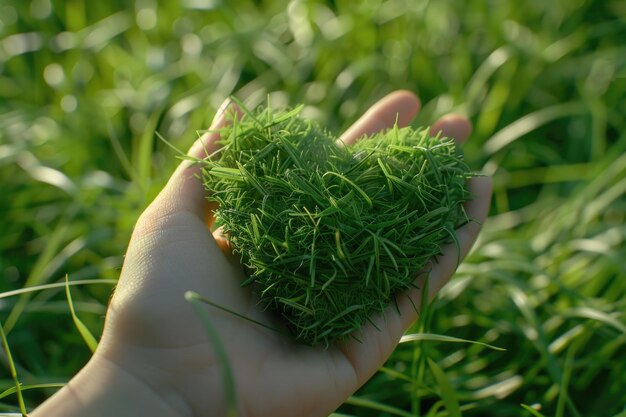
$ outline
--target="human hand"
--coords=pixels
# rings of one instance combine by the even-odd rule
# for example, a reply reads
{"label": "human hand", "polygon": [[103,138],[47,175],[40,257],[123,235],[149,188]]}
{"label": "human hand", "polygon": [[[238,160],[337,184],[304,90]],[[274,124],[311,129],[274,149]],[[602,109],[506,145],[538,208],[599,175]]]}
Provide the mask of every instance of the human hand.
{"label": "human hand", "polygon": [[[188,291],[193,291],[230,310],[260,322],[272,324],[272,316],[258,309],[256,297],[249,287],[242,288],[243,273],[238,261],[225,252],[228,246],[223,237],[212,235],[207,225],[212,221],[204,189],[198,177],[200,167],[185,160],[177,169],[161,193],[140,217],[130,242],[121,276],[110,305],[101,342],[91,362],[68,387],[72,395],[84,403],[92,401],[79,392],[90,386],[110,387],[123,402],[145,402],[161,415],[186,416],[225,415],[224,389],[219,362],[200,320],[183,295]],[[428,276],[428,286],[418,282],[419,288],[397,298],[398,310],[391,307],[373,320],[375,325],[365,324],[359,337],[360,342],[349,340],[327,349],[299,345],[286,336],[211,307],[207,310],[225,348],[235,381],[239,411],[241,416],[325,416],[332,412],[365,382],[389,356],[404,332],[416,318],[415,306],[422,300],[421,288],[429,288],[429,300],[447,282],[456,268],[459,257],[456,245],[447,245]],[[410,92],[398,91],[382,99],[341,136],[341,140],[348,146],[360,137],[392,127],[397,119],[400,126],[408,125],[420,108],[419,100]],[[457,230],[461,259],[465,256],[476,238],[489,206],[491,186],[488,178],[472,178],[468,185],[475,198],[466,204],[467,215],[475,221]],[[447,116],[436,122],[431,129],[463,142],[472,130],[469,122],[459,116]],[[193,158],[203,158],[217,148],[217,133],[207,133],[194,144],[188,154]],[[226,123],[224,108],[217,115],[211,128],[214,132]],[[71,410],[66,407],[64,415],[71,415]]]}

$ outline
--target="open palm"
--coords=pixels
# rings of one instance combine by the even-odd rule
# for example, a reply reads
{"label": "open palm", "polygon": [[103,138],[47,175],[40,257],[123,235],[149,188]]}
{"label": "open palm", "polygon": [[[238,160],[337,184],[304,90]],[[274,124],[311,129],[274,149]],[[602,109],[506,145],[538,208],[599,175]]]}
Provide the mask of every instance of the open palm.
{"label": "open palm", "polygon": [[[162,192],[141,216],[133,233],[120,279],[108,311],[104,334],[96,355],[119,366],[149,388],[163,403],[178,415],[224,415],[226,408],[221,368],[205,330],[193,308],[184,298],[186,291],[193,291],[235,312],[265,323],[273,323],[270,315],[259,311],[254,293],[240,285],[244,277],[238,261],[226,253],[223,238],[213,236],[207,226],[211,220],[204,190],[197,176],[199,167],[186,160],[178,168]],[[417,317],[409,297],[416,302],[422,299],[418,289],[410,294],[398,297],[399,315],[394,307],[373,320],[380,330],[371,325],[364,326],[361,342],[349,341],[328,349],[300,345],[283,335],[211,307],[206,308],[225,348],[235,380],[240,416],[324,416],[329,414],[370,377],[391,353],[405,330]],[[377,103],[342,136],[341,140],[348,145],[362,136],[392,127],[397,117],[399,125],[408,125],[419,109],[419,101],[412,93],[400,91],[391,94]],[[430,298],[447,282],[457,266],[458,255],[456,246],[450,244],[429,275]],[[477,197],[465,205],[469,216],[480,222],[485,218],[490,198],[489,179],[477,178],[470,181],[470,190]],[[462,141],[470,134],[469,122],[457,116],[449,116],[437,121],[433,129]],[[457,231],[463,258],[479,232],[479,223],[471,223]],[[217,133],[208,133],[190,149],[190,156],[201,158],[216,147]],[[221,111],[212,126],[215,130],[226,122]]]}

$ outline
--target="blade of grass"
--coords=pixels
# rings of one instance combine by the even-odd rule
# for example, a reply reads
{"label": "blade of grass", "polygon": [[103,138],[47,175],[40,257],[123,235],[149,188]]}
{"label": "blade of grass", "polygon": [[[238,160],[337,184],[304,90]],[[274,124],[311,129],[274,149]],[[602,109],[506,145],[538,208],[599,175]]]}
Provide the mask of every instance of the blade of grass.
{"label": "blade of grass", "polygon": [[[439,401],[435,402],[428,411],[429,412],[423,416],[425,417],[449,417],[447,410],[438,410],[445,405],[440,399]],[[477,407],[475,403],[467,403],[460,406],[460,409],[462,412],[471,410]]]}
{"label": "blade of grass", "polygon": [[485,155],[492,155],[504,148],[524,135],[545,124],[557,119],[580,114],[587,112],[587,106],[581,102],[571,102],[547,107],[524,116],[499,131],[490,138],[485,144],[483,148]]}
{"label": "blade of grass", "polygon": [[[19,390],[23,391],[31,389],[35,389],[58,388],[62,388],[67,383],[46,383],[44,384],[21,385]],[[0,393],[0,399],[17,392],[17,387],[11,387]]]}
{"label": "blade of grass", "polygon": [[114,129],[112,122],[108,118],[107,121],[108,137],[110,141],[114,152],[117,157],[119,162],[123,169],[131,180],[136,181],[138,176],[138,175],[134,167],[123,148],[123,147]]}
{"label": "blade of grass", "polygon": [[530,413],[532,416],[537,417],[546,417],[546,416],[533,408],[532,407],[525,404],[520,404],[520,406]]}
{"label": "blade of grass", "polygon": [[[70,233],[71,226],[71,222],[75,217],[79,208],[78,204],[73,204],[67,211],[48,239],[44,248],[41,252],[26,281],[25,286],[29,286],[38,285],[47,280],[52,272],[51,265],[55,265],[54,261],[56,257],[61,255],[63,242],[65,241]],[[27,303],[30,298],[28,294],[24,294],[14,306],[5,322],[5,330],[8,335],[17,322]]]}
{"label": "blade of grass", "polygon": [[66,273],[65,284],[66,284],[65,289],[67,299],[71,315],[74,323],[81,336],[91,351],[93,354],[98,346],[97,340],[76,314],[74,308],[69,285],[69,279]]}
{"label": "blade of grass", "polygon": [[87,285],[98,284],[104,284],[113,285],[117,284],[117,280],[109,279],[90,279],[86,280],[78,280],[67,283],[66,282],[62,282],[40,285],[27,287],[15,290],[0,293],[0,299],[16,296],[21,294],[34,292],[48,290],[48,289],[63,288],[67,286]]}
{"label": "blade of grass", "polygon": [[626,335],[626,326],[616,318],[600,310],[589,307],[577,307],[569,310],[562,314],[566,317],[575,317],[586,318],[591,320],[595,320],[603,323],[608,326],[610,326],[621,332],[622,334]]}
{"label": "blade of grass", "polygon": [[266,328],[275,332],[281,334],[288,336],[289,334],[285,332],[261,322],[250,318],[220,305],[206,298],[194,293],[193,296],[194,299],[225,312],[233,315],[244,320],[256,325]]}
{"label": "blade of grass", "polygon": [[[579,342],[572,345],[568,351],[563,368],[563,372],[562,379],[559,389],[559,396],[556,410],[555,417],[563,417],[565,414],[565,409],[566,403],[569,399],[568,388],[573,370],[575,356],[577,351],[580,344],[580,340]],[[574,405],[572,402],[572,408]]]}
{"label": "blade of grass", "polygon": [[346,404],[347,404],[379,411],[393,415],[397,416],[406,417],[414,417],[414,415],[401,409],[369,399],[366,399],[354,396],[352,396],[346,400]]}
{"label": "blade of grass", "polygon": [[406,343],[416,341],[437,341],[455,343],[467,343],[479,345],[498,351],[506,351],[506,349],[502,348],[482,342],[448,336],[444,335],[428,333],[412,333],[414,334],[403,335],[399,343]]}
{"label": "blade of grass", "polygon": [[26,417],[27,413],[21,388],[21,384],[18,379],[17,374],[14,363],[4,329],[2,323],[0,323],[0,335],[2,339],[3,346],[6,354],[11,375],[15,385],[15,391],[17,395],[19,408],[22,414],[22,416]]}
{"label": "blade of grass", "polygon": [[223,382],[224,383],[228,417],[237,417],[238,413],[237,408],[237,399],[234,378],[227,354],[218,332],[208,314],[201,304],[204,299],[192,291],[185,292],[185,298],[192,306],[202,322],[213,347],[215,354],[221,365]]}
{"label": "blade of grass", "polygon": [[136,172],[137,172],[138,183],[144,191],[148,189],[151,180],[152,160],[152,156],[154,144],[155,131],[162,111],[156,110],[150,116],[144,129],[143,133],[135,145],[136,146],[133,153],[134,166],[138,167]]}
{"label": "blade of grass", "polygon": [[[412,392],[415,393],[419,386],[424,385],[424,381],[426,364],[426,354],[421,344],[416,344],[412,352],[411,369],[411,377],[415,382],[412,388]],[[432,308],[432,304],[428,302],[429,284],[429,279],[426,279],[421,293],[420,306],[418,313],[418,319],[414,327],[419,333],[426,333],[430,328],[430,320]],[[419,415],[421,408],[421,396],[413,394],[411,397],[411,410],[414,415]]]}
{"label": "blade of grass", "polygon": [[510,59],[513,53],[509,46],[502,46],[492,52],[474,72],[466,87],[466,98],[467,104],[470,114],[475,113],[481,103],[482,92],[485,88],[489,80],[496,71]]}
{"label": "blade of grass", "polygon": [[449,417],[461,417],[461,411],[458,400],[453,387],[445,373],[432,359],[428,358],[427,360],[430,368],[437,382],[441,397],[447,409]]}

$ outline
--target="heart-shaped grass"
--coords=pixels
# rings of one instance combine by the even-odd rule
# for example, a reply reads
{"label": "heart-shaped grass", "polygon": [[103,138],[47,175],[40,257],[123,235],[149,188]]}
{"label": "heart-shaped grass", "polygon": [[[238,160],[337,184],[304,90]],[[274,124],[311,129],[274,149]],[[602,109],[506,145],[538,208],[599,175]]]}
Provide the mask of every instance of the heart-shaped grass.
{"label": "heart-shaped grass", "polygon": [[243,116],[221,131],[221,148],[204,162],[203,179],[211,200],[219,204],[215,214],[217,224],[223,227],[233,249],[241,258],[248,278],[243,285],[255,284],[262,307],[280,312],[297,339],[308,344],[327,344],[354,333],[375,313],[383,311],[395,295],[412,287],[415,279],[440,254],[442,245],[456,240],[455,229],[468,221],[462,206],[470,197],[465,182],[472,174],[452,140],[431,137],[427,129],[397,128],[360,140],[353,146],[337,146],[335,138],[314,123],[299,116],[297,110],[277,112],[266,109],[253,113],[246,110]]}

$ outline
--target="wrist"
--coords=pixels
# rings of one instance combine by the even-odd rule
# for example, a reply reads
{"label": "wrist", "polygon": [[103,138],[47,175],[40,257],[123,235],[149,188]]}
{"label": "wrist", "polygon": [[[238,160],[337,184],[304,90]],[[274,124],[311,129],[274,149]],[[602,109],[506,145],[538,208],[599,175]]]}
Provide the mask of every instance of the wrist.
{"label": "wrist", "polygon": [[189,417],[191,412],[182,404],[172,404],[167,401],[149,385],[104,356],[96,353],[85,367],[64,387],[30,414],[31,417],[72,417],[77,416],[103,417],[107,416],[128,417],[142,415],[147,415],[163,417]]}

